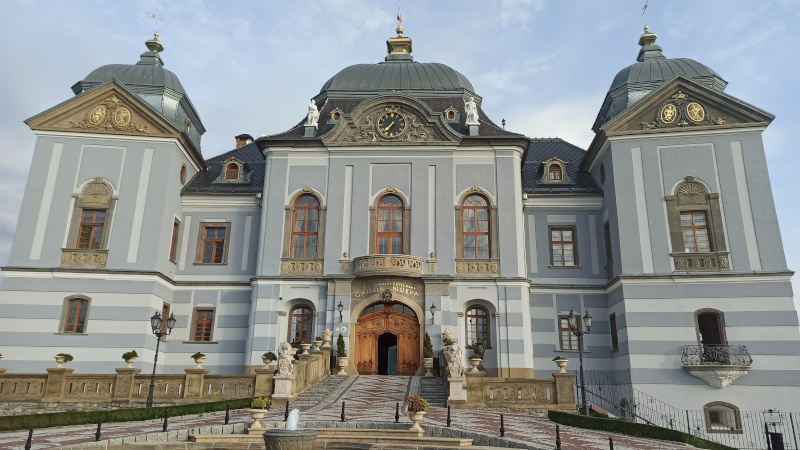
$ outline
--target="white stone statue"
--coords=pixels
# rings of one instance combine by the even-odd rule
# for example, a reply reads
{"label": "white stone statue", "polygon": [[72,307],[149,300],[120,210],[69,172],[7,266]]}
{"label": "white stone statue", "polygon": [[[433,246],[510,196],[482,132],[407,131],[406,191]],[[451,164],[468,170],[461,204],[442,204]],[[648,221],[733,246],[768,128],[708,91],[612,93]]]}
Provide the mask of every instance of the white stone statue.
{"label": "white stone statue", "polygon": [[293,371],[293,365],[292,363],[295,350],[288,342],[283,342],[285,343],[280,344],[278,351],[279,352],[278,361],[278,374],[284,376],[288,376],[292,375]]}
{"label": "white stone statue", "polygon": [[316,105],[315,100],[312,99],[309,105],[308,110],[307,120],[305,126],[313,126],[316,128],[318,127],[319,111]]}
{"label": "white stone statue", "polygon": [[478,114],[478,109],[473,97],[469,96],[465,101],[466,121],[466,125],[479,125]]}
{"label": "white stone statue", "polygon": [[330,343],[332,339],[332,336],[333,332],[326,328],[323,333],[324,344],[327,346],[330,346]]}
{"label": "white stone statue", "polygon": [[448,346],[448,354],[447,358],[448,368],[448,373],[450,378],[461,378],[465,376],[465,373],[462,362],[463,354],[462,350],[456,342]]}

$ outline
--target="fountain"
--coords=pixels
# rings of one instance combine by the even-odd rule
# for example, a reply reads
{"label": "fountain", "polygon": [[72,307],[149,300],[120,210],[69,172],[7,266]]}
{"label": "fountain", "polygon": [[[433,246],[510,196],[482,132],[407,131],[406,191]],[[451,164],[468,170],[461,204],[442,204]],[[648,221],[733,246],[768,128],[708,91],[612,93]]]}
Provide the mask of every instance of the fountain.
{"label": "fountain", "polygon": [[299,417],[299,409],[293,409],[288,416],[285,429],[271,429],[266,431],[263,436],[266,450],[312,450],[317,434],[315,430],[309,429],[298,429]]}

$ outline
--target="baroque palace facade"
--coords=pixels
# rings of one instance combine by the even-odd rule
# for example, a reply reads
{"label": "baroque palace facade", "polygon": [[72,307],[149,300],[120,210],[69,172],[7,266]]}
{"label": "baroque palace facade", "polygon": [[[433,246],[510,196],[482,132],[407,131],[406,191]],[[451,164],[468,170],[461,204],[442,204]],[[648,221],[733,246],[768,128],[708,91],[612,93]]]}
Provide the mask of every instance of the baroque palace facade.
{"label": "baroque palace facade", "polygon": [[236,149],[206,160],[199,151],[204,125],[175,74],[163,68],[162,43],[152,39],[138,63],[102,66],[72,86],[75,96],[27,121],[37,140],[13,246],[0,292],[0,349],[9,372],[44,372],[59,351],[74,354],[73,368],[82,373],[113,373],[122,351],[135,349],[141,354],[136,366],[150,372],[156,344],[148,321],[155,310],[176,315],[177,326],[161,345],[160,373],[182,373],[194,351],[207,354],[206,366],[215,373],[240,374],[260,364],[260,356],[287,341],[311,341],[328,329],[346,338],[351,373],[421,375],[422,343],[426,331],[440,350],[444,330],[468,350],[477,339],[485,343],[484,367],[492,377],[549,377],[556,354],[570,359],[569,371],[577,369],[577,339],[570,332],[565,315],[591,313],[595,320],[584,341],[585,362],[589,366],[681,408],[700,409],[708,405],[731,410],[791,409],[800,392],[800,337],[761,136],[774,116],[725,93],[726,80],[693,59],[667,59],[646,29],[637,60],[616,75],[593,126],[596,136],[587,151],[559,139],[533,139],[497,126],[480,108],[481,98],[464,75],[443,64],[414,62],[411,40],[399,33],[388,40],[385,62],[348,66],[325,82],[302,121],[286,132],[258,137],[238,135]]}

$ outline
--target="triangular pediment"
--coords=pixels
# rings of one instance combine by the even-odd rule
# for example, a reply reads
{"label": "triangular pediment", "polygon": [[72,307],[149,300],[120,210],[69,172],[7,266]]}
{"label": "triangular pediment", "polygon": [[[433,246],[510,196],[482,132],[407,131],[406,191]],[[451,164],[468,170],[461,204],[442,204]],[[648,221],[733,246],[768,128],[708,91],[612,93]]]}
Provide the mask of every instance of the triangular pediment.
{"label": "triangular pediment", "polygon": [[601,128],[607,136],[655,133],[663,133],[761,126],[766,126],[774,119],[772,115],[723,92],[717,91],[680,76],[651,92],[634,105]]}
{"label": "triangular pediment", "polygon": [[122,86],[112,81],[91,91],[66,101],[26,121],[31,129],[37,131],[58,131],[156,137],[179,137],[181,132],[138,97]]}
{"label": "triangular pediment", "polygon": [[431,112],[427,106],[412,97],[391,95],[374,98],[366,101],[353,110],[350,114],[344,114],[335,128],[322,137],[323,143],[328,146],[381,145],[450,145],[460,143],[461,136],[443,123],[443,114]]}

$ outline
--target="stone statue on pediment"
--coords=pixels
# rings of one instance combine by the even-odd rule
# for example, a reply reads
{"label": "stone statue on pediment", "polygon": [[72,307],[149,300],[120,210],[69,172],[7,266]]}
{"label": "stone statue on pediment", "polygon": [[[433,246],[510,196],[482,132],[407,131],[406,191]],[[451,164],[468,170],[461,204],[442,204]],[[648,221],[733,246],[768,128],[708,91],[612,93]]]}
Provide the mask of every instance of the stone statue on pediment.
{"label": "stone statue on pediment", "polygon": [[315,102],[316,101],[312,99],[308,107],[308,113],[307,117],[306,126],[312,126],[316,128],[318,127],[318,121],[320,114]]}
{"label": "stone statue on pediment", "polygon": [[477,104],[472,96],[469,96],[465,101],[466,121],[466,125],[479,125]]}

